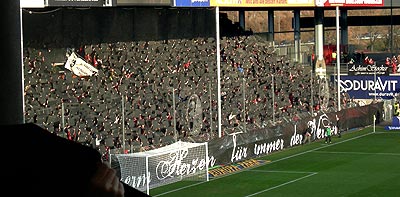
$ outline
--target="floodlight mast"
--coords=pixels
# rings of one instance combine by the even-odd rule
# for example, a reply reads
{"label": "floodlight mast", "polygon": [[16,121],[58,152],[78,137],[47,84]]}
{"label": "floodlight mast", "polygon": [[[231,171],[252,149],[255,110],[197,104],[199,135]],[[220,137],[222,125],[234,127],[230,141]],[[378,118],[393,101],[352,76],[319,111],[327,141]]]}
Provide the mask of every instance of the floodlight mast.
{"label": "floodlight mast", "polygon": [[218,5],[215,9],[216,30],[216,41],[217,65],[217,93],[218,111],[218,137],[220,138],[222,137],[221,120],[221,82],[220,84],[221,79],[220,70],[221,72],[220,65],[220,58],[221,60],[220,53],[220,37],[219,18],[219,8]]}
{"label": "floodlight mast", "polygon": [[337,103],[338,111],[342,110],[341,109],[341,105],[340,90],[340,60],[341,56],[340,49],[340,32],[339,15],[340,15],[339,10],[339,6],[336,6],[336,46],[336,51],[337,57],[336,55],[337,65]]}

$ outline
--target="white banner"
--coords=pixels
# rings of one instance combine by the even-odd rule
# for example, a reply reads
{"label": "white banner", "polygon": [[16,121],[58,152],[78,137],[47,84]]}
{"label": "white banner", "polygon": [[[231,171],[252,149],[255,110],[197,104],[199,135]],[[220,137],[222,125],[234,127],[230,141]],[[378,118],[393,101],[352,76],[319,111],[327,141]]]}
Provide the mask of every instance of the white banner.
{"label": "white banner", "polygon": [[76,75],[80,77],[86,77],[95,75],[98,73],[98,69],[97,69],[88,63],[83,59],[78,56],[74,51],[68,58],[67,62],[65,64],[65,68],[71,71]]}
{"label": "white banner", "polygon": [[45,1],[43,0],[20,0],[20,7],[23,8],[44,8],[45,6]]}

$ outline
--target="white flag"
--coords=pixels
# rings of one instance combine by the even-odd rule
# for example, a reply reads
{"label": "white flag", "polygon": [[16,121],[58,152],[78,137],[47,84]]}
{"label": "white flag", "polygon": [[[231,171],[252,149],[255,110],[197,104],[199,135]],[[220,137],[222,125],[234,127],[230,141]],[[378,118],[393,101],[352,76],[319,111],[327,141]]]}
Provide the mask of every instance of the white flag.
{"label": "white flag", "polygon": [[88,63],[83,59],[77,56],[75,52],[73,52],[68,58],[67,62],[65,64],[65,68],[71,71],[76,75],[80,77],[84,77],[96,75],[98,73],[98,69],[97,69]]}

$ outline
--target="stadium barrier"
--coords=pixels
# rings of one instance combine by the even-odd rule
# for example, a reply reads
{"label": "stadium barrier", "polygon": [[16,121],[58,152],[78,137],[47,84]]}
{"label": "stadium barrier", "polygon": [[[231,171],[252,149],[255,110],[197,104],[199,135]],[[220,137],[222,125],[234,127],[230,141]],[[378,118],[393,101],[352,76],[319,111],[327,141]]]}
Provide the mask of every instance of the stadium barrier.
{"label": "stadium barrier", "polygon": [[[306,118],[286,124],[280,124],[272,127],[250,130],[246,133],[240,132],[232,133],[221,138],[209,141],[209,155],[212,165],[221,165],[228,164],[267,155],[271,153],[302,144],[303,140],[303,133],[309,125],[316,125],[313,129],[314,141],[325,138],[324,129],[328,124],[332,124],[337,127],[336,116],[340,117],[339,122],[339,128],[341,132],[346,132],[358,128],[373,124],[373,116],[376,115],[378,124],[382,120],[383,108],[383,102],[381,102],[372,104],[355,108],[342,109],[343,111],[327,113],[319,112],[317,116]],[[310,120],[313,124],[309,124]],[[335,127],[334,132],[335,134],[336,132]]]}
{"label": "stadium barrier", "polygon": [[[376,116],[376,124],[383,120],[383,102],[379,102],[363,106],[352,108],[344,109],[338,112],[333,112],[325,113],[321,111],[314,117],[310,116],[283,124],[278,124],[274,126],[270,126],[263,128],[247,130],[247,132],[239,131],[230,133],[220,138],[216,138],[208,141],[208,167],[210,168],[223,165],[222,166],[245,161],[251,159],[255,159],[262,156],[266,156],[272,153],[303,144],[303,133],[308,127],[312,128],[313,141],[317,141],[325,137],[325,127],[329,125],[334,126],[333,131],[334,135],[338,134],[338,129],[342,132],[348,132],[361,127],[372,125],[374,120],[373,117]],[[114,168],[120,171],[119,166],[113,165]],[[340,117],[337,123],[336,116]]]}

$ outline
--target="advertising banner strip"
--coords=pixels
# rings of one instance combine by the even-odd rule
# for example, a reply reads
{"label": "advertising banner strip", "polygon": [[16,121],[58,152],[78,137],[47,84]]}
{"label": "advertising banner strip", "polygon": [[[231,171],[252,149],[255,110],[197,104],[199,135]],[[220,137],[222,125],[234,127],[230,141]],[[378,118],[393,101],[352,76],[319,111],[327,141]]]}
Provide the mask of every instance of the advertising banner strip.
{"label": "advertising banner strip", "polygon": [[371,99],[378,98],[387,99],[391,99],[399,95],[400,91],[400,76],[377,76],[375,77],[370,75],[366,76],[340,76],[340,84],[341,92],[348,94],[350,98],[359,99]]}
{"label": "advertising banner strip", "polygon": [[171,6],[173,2],[174,1],[168,0],[116,0],[116,5],[119,6]]}
{"label": "advertising banner strip", "polygon": [[382,0],[316,0],[315,4],[319,7],[334,7],[338,6],[345,7],[367,7],[384,6],[384,1]]}
{"label": "advertising banner strip", "polygon": [[210,0],[174,0],[173,5],[175,7],[210,7]]}
{"label": "advertising banner strip", "polygon": [[313,7],[316,5],[315,4],[314,0],[210,0],[210,5],[212,6],[225,7]]}
{"label": "advertising banner strip", "polygon": [[234,172],[239,171],[243,169],[253,168],[261,165],[267,163],[272,162],[268,160],[261,160],[249,159],[247,160],[236,163],[228,165],[221,165],[217,166],[212,169],[209,169],[209,175],[210,177],[214,177],[221,176],[233,173]]}
{"label": "advertising banner strip", "polygon": [[51,7],[55,7],[53,6],[60,7],[71,7],[69,6],[76,7],[103,7],[105,2],[105,0],[48,0],[48,6]]}
{"label": "advertising banner strip", "polygon": [[385,130],[400,130],[400,126],[385,126]]}

